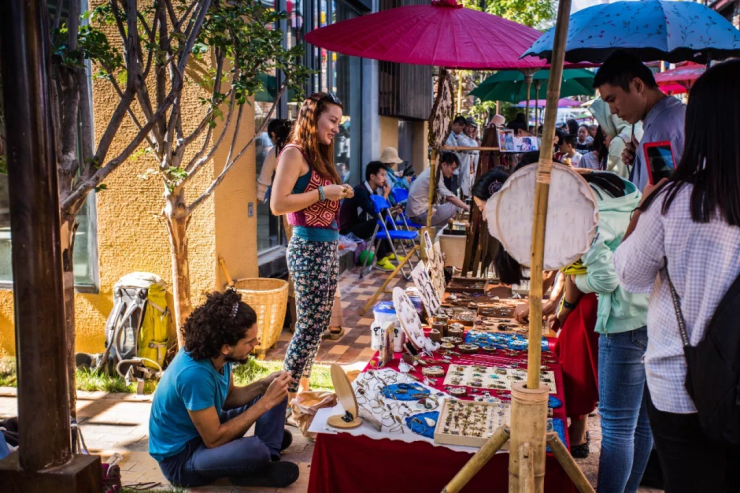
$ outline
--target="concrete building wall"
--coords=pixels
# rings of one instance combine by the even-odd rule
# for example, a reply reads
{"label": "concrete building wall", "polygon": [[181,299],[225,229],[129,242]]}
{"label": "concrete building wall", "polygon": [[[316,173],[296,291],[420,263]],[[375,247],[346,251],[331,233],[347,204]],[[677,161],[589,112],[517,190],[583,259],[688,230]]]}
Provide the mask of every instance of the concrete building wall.
{"label": "concrete building wall", "polygon": [[383,148],[390,147],[398,148],[398,118],[384,116],[380,116],[380,149],[377,150],[378,156]]}
{"label": "concrete building wall", "polygon": [[[104,325],[113,305],[113,286],[121,276],[136,271],[152,272],[166,280],[171,290],[171,260],[168,233],[161,214],[164,203],[162,182],[156,173],[146,179],[139,178],[150,170],[156,170],[158,163],[148,155],[125,161],[105,182],[108,189],[97,194],[97,233],[100,279],[99,294],[76,294],[76,346],[78,351],[99,352],[104,350]],[[203,299],[205,293],[222,288],[225,282],[218,263],[218,254],[223,255],[233,278],[257,277],[255,154],[252,146],[234,167],[215,193],[194,212],[189,228],[190,273],[192,301],[196,307]],[[102,135],[119,99],[106,80],[93,80],[93,106],[96,138]],[[0,291],[0,348],[11,355],[15,353],[12,291]],[[200,171],[188,185],[187,195],[191,201],[203,192],[223,167],[228,151],[227,146],[217,153],[212,161]],[[183,108],[183,120],[186,134],[199,122],[204,109],[197,97],[206,95],[191,84],[186,86]],[[119,154],[137,131],[132,122],[126,118],[110,150],[109,159]],[[254,114],[251,106],[246,104],[237,149],[241,149],[254,134]],[[187,68],[188,75],[196,77],[209,67],[192,63]],[[109,40],[119,40],[114,25],[110,27]],[[202,142],[195,142],[187,154],[192,155]],[[253,215],[249,217],[249,202],[253,204]],[[171,329],[171,341],[174,341],[174,325]],[[171,291],[168,302],[173,309]]]}

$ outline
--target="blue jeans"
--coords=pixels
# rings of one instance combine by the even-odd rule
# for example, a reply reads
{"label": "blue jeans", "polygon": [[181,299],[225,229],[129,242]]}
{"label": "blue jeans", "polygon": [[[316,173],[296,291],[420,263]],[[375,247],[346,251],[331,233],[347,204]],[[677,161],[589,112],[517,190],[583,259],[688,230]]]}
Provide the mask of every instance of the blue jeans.
{"label": "blue jeans", "polygon": [[[173,456],[166,458],[158,464],[167,480],[176,485],[187,487],[203,486],[221,478],[244,478],[268,464],[271,460],[271,456],[279,456],[283,438],[285,414],[288,399],[274,407],[260,417],[256,422],[255,436],[241,437],[219,447],[208,448],[199,436],[187,443],[184,450]],[[219,420],[223,423],[234,418],[247,410],[259,400],[261,396],[245,406],[221,412]]]}
{"label": "blue jeans", "polygon": [[643,327],[632,331],[607,335],[602,334],[599,339],[599,410],[601,417],[602,439],[598,478],[598,493],[633,493],[637,491],[648,461],[653,442],[647,412],[647,395],[645,367],[642,360],[647,346],[647,329]]}

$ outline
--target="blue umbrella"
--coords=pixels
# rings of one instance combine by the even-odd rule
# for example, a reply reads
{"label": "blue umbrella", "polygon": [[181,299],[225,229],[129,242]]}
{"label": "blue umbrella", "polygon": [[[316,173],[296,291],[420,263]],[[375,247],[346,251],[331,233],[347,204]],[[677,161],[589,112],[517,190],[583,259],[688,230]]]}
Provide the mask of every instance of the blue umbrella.
{"label": "blue umbrella", "polygon": [[[624,50],[632,52],[644,61],[663,60],[673,63],[690,60],[699,63],[740,55],[740,32],[718,13],[701,4],[689,1],[644,0],[636,2],[619,2],[597,5],[581,10],[570,17],[566,48],[566,62],[602,62],[615,51]],[[552,56],[552,48],[555,29],[552,28],[540,37],[521,57],[533,55],[548,59]]]}

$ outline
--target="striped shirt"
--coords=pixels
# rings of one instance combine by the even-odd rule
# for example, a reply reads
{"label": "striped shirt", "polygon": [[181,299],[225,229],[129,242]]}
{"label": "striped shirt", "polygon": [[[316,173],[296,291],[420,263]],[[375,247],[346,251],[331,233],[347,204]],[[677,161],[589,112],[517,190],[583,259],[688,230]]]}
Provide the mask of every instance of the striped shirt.
{"label": "striped shirt", "polygon": [[740,228],[729,225],[717,216],[707,223],[693,222],[690,215],[691,185],[687,185],[678,193],[666,215],[661,214],[663,196],[657,198],[648,210],[641,215],[634,233],[619,246],[614,255],[615,270],[623,288],[632,293],[651,293],[648,309],[648,345],[645,357],[647,381],[653,403],[661,411],[679,414],[695,413],[696,409],[684,386],[687,369],[675,311],[663,269],[667,258],[669,274],[681,300],[681,305],[691,345],[696,345],[703,339],[707,326],[720,302],[740,272]]}

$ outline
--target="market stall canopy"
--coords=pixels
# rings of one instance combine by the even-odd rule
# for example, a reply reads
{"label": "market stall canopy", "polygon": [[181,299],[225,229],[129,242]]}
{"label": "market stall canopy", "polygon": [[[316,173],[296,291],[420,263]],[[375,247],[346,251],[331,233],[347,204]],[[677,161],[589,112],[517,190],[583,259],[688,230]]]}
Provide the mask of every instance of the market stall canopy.
{"label": "market stall canopy", "polygon": [[[674,63],[689,60],[705,64],[709,59],[717,60],[732,56],[740,56],[740,31],[718,13],[702,4],[686,1],[645,0],[637,2],[617,2],[597,5],[581,10],[570,16],[566,45],[566,62],[602,62],[615,51],[624,50],[634,53],[644,61],[665,60]],[[552,55],[552,47],[555,30],[553,28],[544,33],[522,56],[538,56],[549,60]]]}
{"label": "market stall canopy", "polygon": [[354,18],[314,30],[306,35],[306,41],[316,46],[348,55],[397,63],[438,66],[453,69],[539,69],[546,65],[545,61],[535,57],[520,59],[520,55],[542,34],[535,29],[487,13],[464,8],[453,0],[435,0],[429,5],[404,6]]}
{"label": "market stall canopy", "polygon": [[[483,80],[475,90],[471,91],[470,95],[477,97],[483,101],[504,101],[514,103],[527,99],[527,88],[524,75],[518,71],[501,71]],[[565,69],[563,73],[563,79],[561,86],[560,97],[583,95],[594,95],[593,83],[594,73],[584,69]],[[540,70],[533,75],[533,82],[535,87],[539,86],[538,90],[531,89],[531,96],[541,99],[539,106],[545,106],[544,98],[547,92],[550,70]]]}
{"label": "market stall canopy", "polygon": [[697,79],[706,72],[706,66],[699,64],[688,62],[670,70],[661,73],[655,74],[655,80],[663,91],[673,94],[686,93]]}

